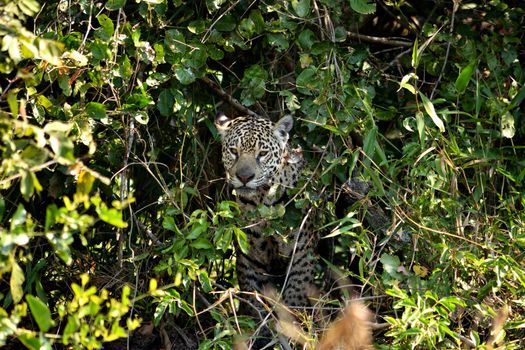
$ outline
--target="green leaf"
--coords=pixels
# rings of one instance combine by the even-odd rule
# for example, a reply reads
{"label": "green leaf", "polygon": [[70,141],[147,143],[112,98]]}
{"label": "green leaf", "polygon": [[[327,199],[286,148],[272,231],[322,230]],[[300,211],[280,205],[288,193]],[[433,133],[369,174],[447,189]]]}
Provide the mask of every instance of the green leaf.
{"label": "green leaf", "polygon": [[459,94],[463,94],[465,91],[469,83],[476,66],[476,62],[471,62],[471,63],[462,69],[457,79],[456,78],[455,86],[456,90]]}
{"label": "green leaf", "polygon": [[14,259],[12,259],[11,264],[10,288],[10,289],[14,305],[17,304],[22,300],[23,294],[23,284],[25,280],[24,272],[23,271]]}
{"label": "green leaf", "polygon": [[218,31],[223,32],[229,32],[235,29],[235,28],[237,24],[237,18],[231,15],[225,15],[217,21],[214,28]]}
{"label": "green leaf", "polygon": [[207,28],[207,24],[204,20],[200,19],[199,20],[195,20],[189,23],[187,27],[190,32],[194,34],[199,34],[203,33],[206,29]]}
{"label": "green leaf", "polygon": [[176,225],[174,218],[170,216],[165,216],[162,223],[162,227],[173,232],[179,232],[179,231]]}
{"label": "green leaf", "polygon": [[153,315],[154,325],[158,325],[162,319],[168,306],[169,306],[169,301],[165,300],[164,300],[159,303],[158,303],[156,307]]}
{"label": "green leaf", "polygon": [[162,116],[167,117],[173,114],[174,98],[171,92],[167,89],[165,89],[159,94],[159,98],[157,103],[157,107],[159,111]]}
{"label": "green leaf", "polygon": [[17,96],[19,89],[9,89],[7,95],[7,100],[9,108],[13,117],[17,117],[19,112]]}
{"label": "green leaf", "polygon": [[126,81],[130,79],[132,74],[132,70],[131,63],[127,55],[123,55],[123,57],[121,57],[120,62],[118,66],[118,73],[121,78]]}
{"label": "green leaf", "polygon": [[38,325],[40,330],[43,332],[47,332],[53,324],[53,321],[51,317],[51,313],[48,306],[38,298],[37,298],[32,295],[27,295],[26,298],[27,301],[32,314]]}
{"label": "green leaf", "polygon": [[317,73],[317,69],[314,67],[309,67],[305,69],[297,76],[296,81],[297,90],[301,93],[308,95],[312,95],[314,90],[317,88],[317,84],[320,80],[316,77]]}
{"label": "green leaf", "polygon": [[41,338],[37,337],[37,333],[33,332],[25,332],[20,334],[17,338],[25,347],[31,350],[41,350],[46,349],[41,342]]}
{"label": "green leaf", "polygon": [[11,231],[15,231],[18,227],[22,226],[25,222],[27,213],[23,205],[19,204],[15,212],[11,218],[10,229]]}
{"label": "green leaf", "polygon": [[5,50],[6,46],[10,58],[14,61],[15,64],[19,63],[22,59],[22,57],[19,43],[18,38],[12,35],[5,35],[2,41],[2,50]]}
{"label": "green leaf", "polygon": [[284,34],[280,33],[269,33],[265,36],[269,44],[276,47],[277,51],[281,52],[286,50],[289,46],[289,43],[287,39]]}
{"label": "green leaf", "polygon": [[97,65],[99,61],[111,58],[111,52],[109,48],[108,44],[101,42],[98,40],[93,42],[89,45],[92,57],[95,59],[94,65]]}
{"label": "green leaf", "polygon": [[25,200],[28,201],[32,197],[35,188],[33,182],[33,177],[32,177],[30,172],[28,171],[22,170],[21,169],[22,173],[20,184],[20,191]]}
{"label": "green leaf", "polygon": [[110,40],[114,33],[114,26],[113,22],[107,15],[103,14],[100,15],[96,17],[101,27],[99,28],[95,31],[95,35],[102,40]]}
{"label": "green leaf", "polygon": [[415,86],[409,83],[409,79],[413,79],[417,81],[418,77],[414,73],[410,73],[402,77],[400,84],[399,82],[400,86],[399,89],[397,91],[401,90],[403,88],[407,89],[409,91],[413,94],[415,95],[416,94],[416,90]]}
{"label": "green leaf", "polygon": [[263,32],[265,28],[265,22],[260,10],[256,9],[250,12],[250,14],[249,18],[253,21],[254,25],[255,33],[259,34]]}
{"label": "green leaf", "polygon": [[56,254],[60,257],[65,264],[70,265],[73,259],[72,259],[70,250],[69,245],[73,244],[73,236],[68,233],[63,233],[59,235],[56,235],[52,233],[46,233],[46,237],[52,245]]}
{"label": "green leaf", "polygon": [[334,31],[335,37],[335,41],[338,42],[343,42],[346,40],[347,36],[347,32],[345,28],[341,26],[337,26]]}
{"label": "green leaf", "polygon": [[86,111],[89,117],[94,118],[92,119],[100,120],[106,117],[107,116],[106,111],[105,105],[102,104],[97,102],[90,102],[86,104]]}
{"label": "green leaf", "polygon": [[266,91],[266,80],[268,76],[267,71],[258,65],[253,65],[245,70],[243,78],[241,82],[243,89],[241,93],[241,101],[244,105],[248,106],[252,105],[257,102],[257,100],[263,97]]}
{"label": "green leaf", "polygon": [[199,223],[195,223],[192,228],[191,232],[186,236],[186,239],[191,240],[193,240],[197,238],[204,232],[208,229],[208,224],[206,223],[201,224]]}
{"label": "green leaf", "polygon": [[175,75],[178,80],[184,85],[187,85],[193,83],[196,79],[196,78],[191,68],[189,67],[178,66],[175,70]]}
{"label": "green leaf", "polygon": [[145,125],[147,125],[149,121],[149,116],[147,112],[143,111],[136,111],[132,113],[133,118],[140,124]]}
{"label": "green leaf", "polygon": [[53,106],[53,104],[47,97],[43,95],[39,95],[36,99],[39,105],[49,111]]}
{"label": "green leaf", "polygon": [[306,17],[310,12],[310,6],[311,1],[309,0],[292,0],[291,3],[292,7],[297,15],[300,17]]}
{"label": "green leaf", "polygon": [[424,126],[425,128],[424,116],[423,112],[419,111],[415,113],[415,115],[418,133],[420,141],[420,142],[422,145],[425,141],[425,133]]}
{"label": "green leaf", "polygon": [[380,260],[386,273],[392,277],[398,279],[399,279],[403,276],[398,272],[398,269],[400,265],[400,261],[398,257],[383,253],[381,256]]}
{"label": "green leaf", "polygon": [[62,90],[65,96],[71,96],[72,92],[72,89],[69,80],[69,76],[65,74],[61,75],[59,75],[58,80],[59,86]]}
{"label": "green leaf", "polygon": [[34,0],[25,0],[21,1],[18,1],[17,4],[22,12],[26,15],[28,16],[32,16],[37,13],[40,9],[40,6],[38,2]]}
{"label": "green leaf", "polygon": [[122,220],[122,212],[114,208],[107,208],[103,206],[101,206],[96,210],[98,214],[100,219],[116,227],[120,228],[124,228],[128,227],[126,222]]}
{"label": "green leaf", "polygon": [[126,0],[108,0],[105,6],[107,10],[112,11],[117,10],[123,8],[126,3]]}
{"label": "green leaf", "polygon": [[445,127],[443,121],[438,117],[433,104],[432,103],[425,95],[420,92],[419,92],[424,108],[427,113],[432,119],[434,123],[438,128],[441,132],[445,132]]}
{"label": "green leaf", "polygon": [[366,0],[350,0],[350,5],[353,10],[361,14],[371,14],[375,13],[376,9],[376,4],[374,3],[370,3]]}
{"label": "green leaf", "polygon": [[244,37],[244,38],[249,39],[254,35],[255,35],[255,24],[251,18],[245,18],[243,19],[242,19],[238,26],[239,33]]}
{"label": "green leaf", "polygon": [[314,32],[309,29],[306,29],[299,34],[297,38],[299,45],[303,50],[309,50],[312,46],[314,43],[316,39]]}
{"label": "green leaf", "polygon": [[246,233],[240,229],[236,227],[234,229],[234,233],[239,247],[244,254],[248,254],[249,248],[249,246],[247,238]]}
{"label": "green leaf", "polygon": [[210,58],[216,61],[219,61],[223,59],[224,57],[224,52],[213,45],[209,45],[207,48],[207,52],[208,52]]}
{"label": "green leaf", "polygon": [[209,13],[211,14],[220,9],[221,5],[225,3],[227,1],[225,0],[206,0],[206,5]]}
{"label": "green leaf", "polygon": [[125,108],[134,109],[141,109],[145,108],[152,103],[152,100],[150,96],[146,94],[142,93],[133,93],[127,98],[126,103],[124,106]]}
{"label": "green leaf", "polygon": [[197,249],[212,249],[213,247],[213,246],[210,241],[203,237],[199,237],[190,243],[190,246]]}
{"label": "green leaf", "polygon": [[59,163],[64,165],[68,165],[75,159],[73,151],[74,147],[73,143],[66,135],[59,133],[53,133],[49,135],[49,144],[51,148],[55,154],[55,157]]}
{"label": "green leaf", "polygon": [[0,222],[2,222],[3,217],[5,210],[5,201],[3,197],[1,195],[0,197]]}
{"label": "green leaf", "polygon": [[200,271],[198,275],[198,278],[200,283],[203,288],[204,292],[208,293],[212,291],[213,289],[207,272],[205,271]]}
{"label": "green leaf", "polygon": [[367,158],[373,159],[374,157],[375,152],[376,148],[376,140],[378,132],[378,130],[376,126],[375,126],[371,129],[370,129],[365,137],[363,144],[363,149],[364,153],[369,157]]}

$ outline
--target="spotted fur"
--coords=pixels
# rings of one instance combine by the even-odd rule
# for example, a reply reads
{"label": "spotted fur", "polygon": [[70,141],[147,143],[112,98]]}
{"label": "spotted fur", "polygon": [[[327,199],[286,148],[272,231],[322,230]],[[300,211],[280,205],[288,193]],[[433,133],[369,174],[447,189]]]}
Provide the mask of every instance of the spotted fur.
{"label": "spotted fur", "polygon": [[[288,144],[289,132],[293,125],[293,118],[287,115],[275,123],[265,119],[246,116],[230,119],[223,114],[218,114],[215,123],[222,140],[222,157],[228,183],[233,187],[238,202],[245,213],[261,204],[270,206],[282,201],[286,189],[295,186],[304,164],[301,149],[291,149]],[[283,296],[284,303],[289,306],[306,306],[313,281],[313,249],[318,240],[311,229],[309,220],[305,220],[300,227],[290,230],[285,241],[281,235],[264,235],[265,223],[246,223],[249,248],[248,254],[237,251],[237,273],[241,290],[263,292],[270,287],[281,287],[286,280]]]}

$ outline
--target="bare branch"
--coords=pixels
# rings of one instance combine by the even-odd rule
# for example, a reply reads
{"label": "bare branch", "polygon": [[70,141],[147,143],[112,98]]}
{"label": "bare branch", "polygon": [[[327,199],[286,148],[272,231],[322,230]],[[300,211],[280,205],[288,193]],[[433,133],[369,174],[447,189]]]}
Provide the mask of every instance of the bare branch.
{"label": "bare branch", "polygon": [[398,40],[390,38],[384,37],[378,37],[361,34],[348,31],[347,34],[350,38],[355,40],[373,43],[385,45],[395,46],[412,47],[414,42],[408,41]]}
{"label": "bare branch", "polygon": [[211,90],[233,106],[234,108],[243,113],[256,117],[261,117],[257,113],[244,106],[236,99],[232,96],[226,92],[212,80],[205,76],[199,79],[206,84]]}

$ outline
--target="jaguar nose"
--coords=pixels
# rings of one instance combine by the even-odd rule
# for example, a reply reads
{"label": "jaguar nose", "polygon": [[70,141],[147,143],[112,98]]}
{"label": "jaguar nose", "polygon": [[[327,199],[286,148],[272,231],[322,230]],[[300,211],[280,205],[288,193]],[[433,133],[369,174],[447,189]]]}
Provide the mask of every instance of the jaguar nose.
{"label": "jaguar nose", "polygon": [[255,177],[255,174],[253,170],[247,167],[245,167],[238,169],[236,172],[236,177],[245,185]]}

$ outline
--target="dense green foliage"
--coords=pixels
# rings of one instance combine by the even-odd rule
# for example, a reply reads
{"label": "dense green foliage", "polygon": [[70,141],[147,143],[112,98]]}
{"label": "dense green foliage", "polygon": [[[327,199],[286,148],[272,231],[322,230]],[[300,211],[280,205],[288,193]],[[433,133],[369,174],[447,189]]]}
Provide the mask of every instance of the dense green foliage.
{"label": "dense green foliage", "polygon": [[[154,344],[175,342],[181,348],[230,349],[234,335],[253,326],[253,322],[237,315],[233,306],[242,295],[235,288],[233,245],[247,249],[237,205],[229,200],[221,166],[219,144],[212,117],[220,110],[232,116],[250,112],[276,120],[286,112],[295,115],[292,143],[301,145],[309,164],[290,207],[316,206],[326,222],[317,229],[336,243],[331,262],[321,261],[360,286],[356,290],[375,313],[380,330],[375,333],[377,348],[491,348],[497,344],[509,349],[522,348],[525,335],[525,181],[524,46],[525,11],[519,1],[422,1],[304,0],[279,1],[83,0],[60,1],[13,0],[0,2],[0,155],[0,345],[44,349],[67,347],[95,349],[123,337],[141,325],[142,338],[152,335]],[[342,184],[355,177],[373,184],[365,199],[342,207]],[[392,220],[387,231],[376,230],[363,219],[369,205],[382,208]],[[278,226],[302,220],[281,208],[261,208],[260,215]],[[337,288],[325,282],[322,308],[339,308]],[[311,320],[304,320],[313,342],[320,335]]]}

